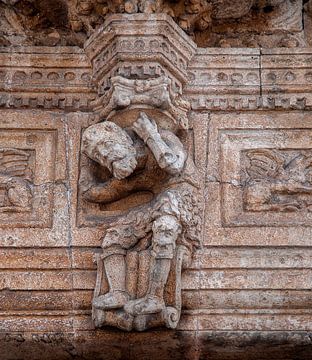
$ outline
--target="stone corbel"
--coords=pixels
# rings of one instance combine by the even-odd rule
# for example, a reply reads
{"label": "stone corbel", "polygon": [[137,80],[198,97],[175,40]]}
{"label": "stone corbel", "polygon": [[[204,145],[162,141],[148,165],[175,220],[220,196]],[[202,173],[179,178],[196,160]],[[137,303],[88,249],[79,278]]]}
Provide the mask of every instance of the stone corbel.
{"label": "stone corbel", "polygon": [[[94,178],[86,165],[79,178],[84,180],[84,185],[79,188],[84,201],[109,207],[112,202],[127,202],[127,196],[135,195],[136,205],[126,211],[120,210],[112,225],[106,231],[102,240],[103,253],[97,257],[97,278],[92,305],[92,316],[96,327],[113,326],[127,331],[136,330],[142,331],[152,327],[163,326],[176,329],[180,318],[182,305],[181,296],[181,272],[186,265],[194,248],[199,245],[200,221],[198,177],[195,166],[186,146],[177,135],[177,130],[184,130],[185,134],[189,128],[188,118],[189,104],[183,98],[183,88],[186,83],[188,64],[195,52],[195,46],[171,18],[163,15],[116,15],[109,17],[105,23],[87,42],[85,48],[93,66],[93,79],[98,91],[98,97],[93,104],[94,110],[103,121],[86,129],[82,136],[82,148],[85,164],[91,159],[94,167],[99,166],[109,171],[110,177],[101,180]],[[139,194],[146,191],[153,197],[139,204]]]}
{"label": "stone corbel", "polygon": [[183,100],[182,96],[174,94],[171,88],[171,80],[165,76],[161,76],[157,78],[143,79],[130,79],[120,76],[111,77],[111,86],[107,93],[94,102],[94,108],[99,113],[102,118],[110,119],[115,115],[117,111],[127,109],[158,109],[168,116],[177,128],[188,129],[188,121],[187,112],[189,111],[190,105],[187,101]]}
{"label": "stone corbel", "polygon": [[[196,46],[193,42],[173,21],[170,17],[163,14],[151,15],[136,14],[134,15],[114,15],[108,18],[102,27],[95,32],[85,45],[85,51],[91,61],[93,72],[93,81],[98,91],[98,97],[93,104],[93,108],[102,118],[109,119],[113,117],[116,111],[124,109],[158,109],[170,118],[179,128],[188,129],[187,113],[189,109],[189,103],[183,99],[183,88],[187,81],[187,67],[196,50]],[[128,26],[124,26],[125,22]]]}

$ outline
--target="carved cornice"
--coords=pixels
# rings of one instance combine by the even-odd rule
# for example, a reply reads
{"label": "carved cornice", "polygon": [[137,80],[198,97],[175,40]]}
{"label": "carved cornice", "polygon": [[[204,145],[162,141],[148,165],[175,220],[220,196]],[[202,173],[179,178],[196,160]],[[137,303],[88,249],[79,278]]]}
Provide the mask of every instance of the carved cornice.
{"label": "carved cornice", "polygon": [[[129,76],[134,75],[141,75],[153,76],[153,71],[157,72],[157,66],[154,70],[151,64],[157,64],[162,70],[176,81],[178,87],[187,81],[187,67],[189,62],[196,52],[196,45],[173,21],[170,17],[164,14],[151,15],[147,16],[143,14],[137,14],[133,15],[111,15],[105,22],[90,38],[85,45],[85,50],[92,63],[93,71],[93,79],[99,85],[103,84],[105,77],[105,73],[111,74],[115,71],[118,71],[114,75],[130,72]],[[122,65],[122,63],[127,61],[133,62],[133,67],[127,70],[127,65]],[[137,73],[138,69],[134,65],[142,66],[142,75]],[[147,63],[149,67],[145,68]]]}
{"label": "carved cornice", "polygon": [[42,47],[14,47],[10,48],[0,48],[0,107],[17,108],[30,108],[59,109],[74,111],[78,110],[83,111],[89,110],[91,101],[95,99],[96,95],[90,81],[91,77],[90,66],[88,60],[82,50],[76,47],[60,47],[56,48]]}
{"label": "carved cornice", "polygon": [[184,94],[189,101],[193,110],[211,110],[215,111],[222,110],[264,110],[269,109],[286,110],[312,110],[312,93],[311,89],[312,79],[312,51],[310,47],[305,49],[217,49],[199,49],[188,69],[189,75],[189,81],[185,89]]}
{"label": "carved cornice", "polygon": [[[190,103],[193,110],[211,110],[215,111],[234,110],[278,109],[283,110],[312,110],[312,66],[311,62],[312,54],[311,48],[301,49],[273,49],[269,50],[245,49],[216,49],[198,49],[187,69],[187,82],[184,87],[183,94],[185,99]],[[93,102],[97,96],[96,90],[91,83],[92,72],[89,60],[82,50],[76,47],[57,47],[53,49],[45,47],[13,47],[11,48],[0,48],[0,106],[10,108],[27,108],[60,109],[68,111],[91,111]],[[118,76],[127,77],[136,76],[134,72],[129,76],[130,70],[138,73],[137,78],[147,78],[146,63],[145,67],[121,68]],[[153,70],[154,77],[166,76],[162,73],[162,68],[159,64]],[[171,92],[171,102],[176,104]],[[104,95],[103,103],[107,100]]]}

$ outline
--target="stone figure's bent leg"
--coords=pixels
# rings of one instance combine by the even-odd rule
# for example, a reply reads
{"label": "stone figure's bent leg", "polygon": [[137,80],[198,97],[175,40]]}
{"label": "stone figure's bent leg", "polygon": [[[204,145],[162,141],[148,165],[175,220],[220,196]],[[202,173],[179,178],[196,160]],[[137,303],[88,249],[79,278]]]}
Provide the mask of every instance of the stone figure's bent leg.
{"label": "stone figure's bent leg", "polygon": [[182,229],[179,221],[176,216],[164,214],[155,219],[152,226],[153,237],[152,240],[152,257],[150,269],[149,287],[146,296],[140,299],[128,302],[125,306],[125,311],[132,315],[142,315],[156,313],[160,312],[165,308],[165,304],[163,296],[169,273],[172,259],[173,259],[177,239]]}
{"label": "stone figure's bent leg", "polygon": [[119,227],[114,227],[108,230],[102,242],[104,267],[109,287],[109,292],[104,295],[99,296],[93,300],[93,304],[96,308],[104,310],[120,308],[124,306],[129,301],[130,297],[126,289],[126,266],[125,257],[127,249],[128,249],[136,244],[138,240],[133,233],[132,229],[128,226],[121,226]]}

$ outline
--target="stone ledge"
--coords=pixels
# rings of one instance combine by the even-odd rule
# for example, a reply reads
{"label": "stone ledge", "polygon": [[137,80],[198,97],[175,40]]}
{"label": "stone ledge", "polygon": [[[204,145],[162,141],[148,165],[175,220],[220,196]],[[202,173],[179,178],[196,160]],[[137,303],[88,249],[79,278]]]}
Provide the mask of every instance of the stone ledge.
{"label": "stone ledge", "polygon": [[[184,92],[187,98],[191,103],[193,110],[235,110],[271,109],[280,110],[310,110],[312,106],[312,48],[296,49],[240,49],[198,48],[188,68],[188,80]],[[62,109],[68,111],[86,111],[91,109],[91,104],[96,96],[96,91],[91,83],[91,69],[89,61],[81,49],[74,47],[55,47],[53,52],[50,47],[0,47],[0,54],[1,63],[0,70],[0,107],[15,108],[27,108]]]}

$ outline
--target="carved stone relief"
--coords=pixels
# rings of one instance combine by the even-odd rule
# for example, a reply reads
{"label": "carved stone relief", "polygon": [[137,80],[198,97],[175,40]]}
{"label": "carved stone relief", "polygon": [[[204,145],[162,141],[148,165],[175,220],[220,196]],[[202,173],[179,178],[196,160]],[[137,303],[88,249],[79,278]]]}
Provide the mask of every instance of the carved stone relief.
{"label": "carved stone relief", "polygon": [[[52,176],[51,169],[51,165],[47,163],[47,159],[53,160],[55,150],[54,148],[55,134],[52,132],[48,132],[32,130],[10,130],[2,129],[1,136],[1,143],[3,147],[0,150],[0,227],[24,227],[28,226],[37,227],[43,227],[50,226],[51,220],[51,215],[52,185],[49,180]],[[43,157],[45,157],[45,163],[41,163]]]}
{"label": "carved stone relief", "polygon": [[[222,246],[260,247],[269,247],[269,253],[274,248],[296,246],[300,247],[310,246],[312,230],[312,218],[310,210],[311,196],[310,172],[311,142],[311,114],[307,112],[278,112],[274,111],[258,112],[213,113],[209,117],[209,148],[207,166],[206,188],[209,195],[205,204],[205,223],[203,239],[204,247]],[[198,122],[204,122],[205,114],[198,114]],[[234,286],[231,274],[226,286]],[[240,272],[241,279],[249,275],[249,269],[246,273]],[[205,284],[212,285],[207,274]],[[245,280],[241,281],[239,287],[244,286]],[[255,263],[256,268],[260,260],[260,258]],[[249,286],[254,286],[253,279]]]}
{"label": "carved stone relief", "polygon": [[[81,141],[80,204],[82,208],[78,217],[81,227],[101,222],[109,224],[102,239],[102,254],[97,257],[97,279],[92,306],[95,326],[100,327],[108,325],[129,331],[133,329],[141,331],[156,326],[177,327],[181,313],[181,272],[190,259],[194,249],[200,245],[201,210],[200,206],[201,190],[198,173],[192,158],[188,117],[189,104],[183,100],[182,90],[187,57],[180,56],[179,49],[175,49],[181,59],[177,67],[164,63],[158,54],[157,40],[151,37],[154,28],[134,17],[131,29],[146,27],[148,33],[140,38],[141,47],[120,47],[128,66],[122,61],[111,58],[112,67],[104,60],[118,52],[111,48],[111,42],[105,42],[107,25],[93,36],[86,45],[86,49],[93,62],[94,80],[98,87],[99,98],[94,102],[94,108],[101,120],[84,130]],[[119,26],[119,17],[112,19],[111,26],[115,27],[116,35],[115,50],[124,43],[127,36]],[[159,73],[139,72],[135,76],[132,69],[144,65],[145,69],[160,68]],[[171,47],[171,25],[167,24],[169,34],[161,40],[167,47]],[[150,49],[146,57],[144,44],[153,42],[156,58]],[[160,18],[160,26],[166,24],[165,18]],[[111,76],[115,71],[123,75]],[[149,58],[155,65],[149,66]]]}
{"label": "carved stone relief", "polygon": [[[312,234],[311,195],[311,146],[312,70],[310,49],[197,49],[178,26],[165,15],[111,15],[86,45],[86,51],[73,47],[25,47],[0,49],[0,104],[2,113],[0,143],[0,256],[1,322],[5,355],[14,342],[20,353],[30,337],[38,347],[28,357],[42,356],[42,343],[53,352],[58,347],[75,357],[92,358],[107,356],[113,359],[131,353],[134,358],[153,356],[153,346],[167,347],[169,356],[157,354],[160,358],[207,357],[207,336],[226,333],[221,343],[233,340],[233,331],[254,344],[254,336],[276,330],[284,342],[286,329],[292,332],[298,350],[298,334],[311,329],[311,238]],[[178,19],[190,24],[187,31],[195,37],[209,33],[212,42],[224,47],[247,43],[247,35],[242,31],[240,39],[215,32],[227,28],[237,31],[240,26],[253,26],[260,38],[261,28],[256,19],[263,19],[263,27],[276,26],[270,35],[293,36],[298,22],[297,12],[287,12],[280,2],[262,2],[256,12],[254,2],[212,1],[197,13],[195,1],[186,4],[190,9]],[[128,331],[164,326],[178,331],[142,335],[95,329],[108,325]],[[75,34],[84,39],[90,15],[90,2],[79,3],[84,28]],[[277,21],[278,9],[284,9],[285,30]],[[180,344],[191,345],[187,355],[182,347],[175,352],[178,335]],[[202,201],[206,208],[205,225],[202,230]],[[26,2],[4,0],[11,7]],[[132,6],[140,8],[140,3],[126,3],[129,13]],[[68,27],[59,37],[60,44],[68,34]],[[59,31],[54,29],[51,44]],[[309,9],[306,1],[305,20]],[[287,20],[292,13],[294,22]]]}
{"label": "carved stone relief", "polygon": [[[303,30],[303,0],[242,0],[189,0],[185,1],[125,0],[75,0],[71,1],[59,0],[51,2],[42,1],[8,0],[1,0],[0,5],[0,13],[3,20],[0,26],[1,35],[0,42],[4,45],[13,45],[18,43],[55,46],[53,45],[77,45],[82,46],[87,37],[91,35],[97,27],[101,25],[110,14],[129,14],[142,13],[147,14],[160,13],[167,14],[175,20],[179,26],[191,36],[200,47],[272,47],[276,46],[289,47],[305,46],[309,40],[309,25]],[[309,16],[310,6],[306,4],[305,13]]]}
{"label": "carved stone relief", "polygon": [[181,271],[194,247],[199,246],[200,238],[200,216],[198,202],[199,185],[194,165],[177,136],[168,130],[159,129],[155,121],[142,112],[130,128],[123,129],[111,121],[107,121],[93,125],[85,130],[82,140],[82,151],[99,166],[108,169],[112,176],[104,183],[86,183],[86,189],[82,194],[83,198],[91,203],[108,204],[118,201],[126,202],[128,196],[136,197],[140,193],[150,193],[151,199],[143,205],[137,204],[127,212],[121,213],[107,230],[102,242],[103,254],[97,259],[98,269],[98,278],[93,301],[93,314],[96,326],[113,325],[125,330],[135,329],[140,330],[155,326],[165,325],[170,328],[175,328],[179,321],[181,309]]}
{"label": "carved stone relief", "polygon": [[283,211],[287,212],[300,211],[311,211],[312,199],[311,173],[312,169],[312,154],[311,150],[291,150],[257,149],[255,150],[247,150],[242,152],[242,157],[244,192],[243,196],[244,200],[244,207],[246,211]]}
{"label": "carved stone relief", "polygon": [[31,187],[33,176],[33,163],[31,151],[18,150],[13,148],[1,148],[0,153],[0,212],[26,212],[31,211],[31,206],[32,194]]}
{"label": "carved stone relief", "polygon": [[221,136],[222,140],[222,155],[223,159],[222,176],[222,212],[224,225],[229,227],[242,226],[293,226],[298,225],[311,226],[311,210],[310,212],[312,190],[311,181],[311,148],[306,140],[310,133],[310,129],[301,130],[297,129],[289,130],[278,129],[274,130],[234,130],[224,131]]}

